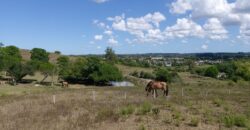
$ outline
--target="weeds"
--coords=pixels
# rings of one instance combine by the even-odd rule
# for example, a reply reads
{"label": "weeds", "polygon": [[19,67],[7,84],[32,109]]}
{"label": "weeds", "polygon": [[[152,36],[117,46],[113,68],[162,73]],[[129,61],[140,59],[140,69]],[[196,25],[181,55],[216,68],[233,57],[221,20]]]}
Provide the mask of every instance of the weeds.
{"label": "weeds", "polygon": [[222,122],[226,127],[231,128],[232,126],[245,127],[246,127],[247,121],[246,117],[239,115],[228,115],[224,116],[221,120]]}
{"label": "weeds", "polygon": [[192,121],[188,124],[191,126],[196,127],[199,125],[199,119],[195,117],[194,117],[190,120]]}
{"label": "weeds", "polygon": [[144,115],[150,112],[152,107],[152,105],[148,102],[144,102],[143,105],[141,105],[137,111],[137,114],[140,115]]}
{"label": "weeds", "polygon": [[122,108],[121,107],[120,113],[121,115],[128,116],[134,113],[135,109],[134,106],[130,105],[127,106]]}
{"label": "weeds", "polygon": [[119,115],[115,113],[112,109],[108,109],[106,108],[98,112],[97,116],[95,117],[95,121],[103,121],[107,120],[116,121],[119,119]]}

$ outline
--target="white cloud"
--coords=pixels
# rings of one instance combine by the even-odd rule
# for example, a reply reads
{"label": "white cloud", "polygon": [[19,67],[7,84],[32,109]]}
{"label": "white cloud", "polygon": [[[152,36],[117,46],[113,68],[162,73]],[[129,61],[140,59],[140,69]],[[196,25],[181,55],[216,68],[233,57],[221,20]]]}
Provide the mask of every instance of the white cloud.
{"label": "white cloud", "polygon": [[220,21],[216,18],[212,18],[208,19],[208,20],[203,27],[204,27],[204,29],[206,32],[206,36],[210,38],[211,39],[224,39],[228,38],[227,33],[228,33],[226,29],[223,26]]}
{"label": "white cloud", "polygon": [[113,38],[109,38],[111,39],[108,39],[108,43],[114,45],[118,44],[118,41]]}
{"label": "white cloud", "polygon": [[[122,16],[108,17],[107,20],[112,22],[112,28],[115,30],[119,31],[123,31],[127,32],[135,37],[136,38],[132,41],[142,42],[153,41],[155,42],[159,40],[164,39],[159,28],[161,22],[167,19],[166,18],[163,14],[162,14],[159,12],[155,12],[153,13],[149,13],[144,16],[140,17],[133,17],[125,18],[125,14],[120,15]],[[155,33],[160,34],[160,36],[156,36]]]}
{"label": "white cloud", "polygon": [[204,31],[201,26],[197,24],[191,20],[189,19],[183,18],[181,19],[177,19],[177,23],[174,25],[166,28],[165,32],[168,37],[177,37],[181,38],[190,36],[203,37],[204,35]]}
{"label": "white cloud", "polygon": [[149,22],[151,22],[157,27],[159,27],[160,22],[167,20],[166,19],[166,17],[162,14],[160,12],[156,12],[152,14],[150,13],[144,16],[144,19]]}
{"label": "white cloud", "polygon": [[101,49],[101,46],[97,46],[97,49]]}
{"label": "white cloud", "polygon": [[108,2],[110,0],[92,0],[96,3],[100,3],[98,4]]}
{"label": "white cloud", "polygon": [[[231,25],[238,24],[241,22],[241,18],[240,14],[239,14],[234,11],[238,8],[242,8],[243,7],[238,6],[241,4],[237,4],[234,2],[230,3],[226,0],[178,0],[175,2],[173,2],[171,7],[170,12],[182,14],[186,13],[187,9],[191,11],[190,17],[195,19],[200,18],[213,18],[213,17],[217,18],[225,24]],[[177,8],[178,7],[180,11],[173,11],[173,9]],[[185,8],[184,4],[185,6],[189,5],[192,7]],[[240,1],[250,1],[248,0],[237,0]],[[248,8],[249,7],[244,7],[244,8]]]}
{"label": "white cloud", "polygon": [[95,34],[94,39],[98,41],[103,39],[103,35],[96,35]]}
{"label": "white cloud", "polygon": [[172,3],[171,6],[170,12],[173,13],[178,14],[182,14],[186,13],[187,10],[191,10],[192,8],[191,4],[186,0],[177,0],[177,1]]}
{"label": "white cloud", "polygon": [[112,36],[113,32],[110,30],[106,30],[105,29],[104,34],[111,36]]}
{"label": "white cloud", "polygon": [[235,10],[239,12],[250,12],[250,7],[249,0],[237,0],[235,4]]}
{"label": "white cloud", "polygon": [[190,2],[192,6],[192,16],[195,17],[214,17],[221,16],[229,14],[231,10],[233,5],[230,4],[226,1],[228,0],[194,0],[190,1]]}
{"label": "white cloud", "polygon": [[208,45],[204,44],[201,46],[202,49],[207,50],[208,49]]}
{"label": "white cloud", "polygon": [[127,27],[131,30],[148,30],[153,28],[153,27],[147,20],[142,17],[138,18],[128,18],[127,21]]}
{"label": "white cloud", "polygon": [[122,16],[109,17],[106,19],[113,22],[112,25],[112,27],[116,30],[122,31],[126,31],[126,24],[124,18],[125,18],[125,14],[120,15]]}
{"label": "white cloud", "polygon": [[246,43],[249,44],[250,42],[250,23],[244,23],[246,24],[242,24],[240,27],[240,32],[239,30],[240,35],[237,37],[242,40]]}

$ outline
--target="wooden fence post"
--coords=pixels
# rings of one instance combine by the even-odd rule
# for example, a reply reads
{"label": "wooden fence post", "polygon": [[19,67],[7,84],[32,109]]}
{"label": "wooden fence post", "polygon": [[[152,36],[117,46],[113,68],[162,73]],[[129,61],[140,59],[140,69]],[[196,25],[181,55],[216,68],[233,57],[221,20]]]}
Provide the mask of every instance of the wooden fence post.
{"label": "wooden fence post", "polygon": [[95,94],[95,91],[92,91],[93,102],[94,101],[96,100]]}
{"label": "wooden fence post", "polygon": [[127,98],[127,93],[126,91],[124,97],[126,101]]}
{"label": "wooden fence post", "polygon": [[56,100],[56,96],[54,94],[53,96],[53,104],[55,104]]}
{"label": "wooden fence post", "polygon": [[154,98],[156,98],[156,90],[154,88]]}
{"label": "wooden fence post", "polygon": [[182,96],[184,96],[184,89],[182,87]]}

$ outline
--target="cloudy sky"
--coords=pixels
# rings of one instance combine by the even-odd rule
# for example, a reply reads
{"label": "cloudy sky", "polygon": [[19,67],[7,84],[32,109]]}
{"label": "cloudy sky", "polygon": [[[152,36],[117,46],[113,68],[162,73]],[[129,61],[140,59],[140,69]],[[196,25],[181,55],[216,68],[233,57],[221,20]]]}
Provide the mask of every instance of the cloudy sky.
{"label": "cloudy sky", "polygon": [[199,52],[250,52],[250,0],[0,0],[0,41],[7,45],[15,45],[21,48],[30,49],[36,47],[44,48],[50,51],[58,50],[66,54],[102,54],[107,46],[113,47],[117,53],[152,53],[156,52],[165,53],[171,53],[176,52],[180,53]]}

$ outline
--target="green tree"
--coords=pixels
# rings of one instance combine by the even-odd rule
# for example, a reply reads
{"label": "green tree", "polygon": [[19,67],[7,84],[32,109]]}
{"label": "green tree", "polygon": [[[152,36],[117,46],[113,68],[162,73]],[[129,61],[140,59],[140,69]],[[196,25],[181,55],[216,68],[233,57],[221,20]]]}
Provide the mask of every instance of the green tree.
{"label": "green tree", "polygon": [[219,72],[217,68],[218,67],[212,66],[210,67],[208,67],[205,71],[205,76],[212,77],[213,78],[217,78],[217,76]]}
{"label": "green tree", "polygon": [[105,57],[108,62],[112,63],[116,63],[118,58],[117,57],[114,50],[110,47],[107,47],[106,51],[105,49]]}
{"label": "green tree", "polygon": [[69,57],[65,56],[60,56],[57,60],[58,70],[59,68],[59,73],[58,73],[60,78],[62,78],[66,76],[67,74],[68,76],[69,70],[69,66],[70,64]]}
{"label": "green tree", "polygon": [[108,83],[110,81],[121,81],[122,79],[122,75],[118,68],[115,66],[111,64],[105,63],[103,63],[99,65],[97,70],[96,70],[91,74],[90,75],[90,79],[94,81],[97,84],[104,85]]}
{"label": "green tree", "polygon": [[172,77],[171,74],[168,69],[164,68],[159,68],[154,71],[156,78],[156,80],[160,81],[171,82],[172,81]]}
{"label": "green tree", "polygon": [[7,71],[11,76],[13,80],[13,85],[16,85],[16,83],[20,82],[23,78],[24,77],[27,75],[33,75],[33,71],[34,72],[31,65],[27,63],[24,63],[18,62],[16,63],[11,65],[7,70]]}
{"label": "green tree", "polygon": [[62,53],[60,51],[56,51],[53,53],[60,55]]}
{"label": "green tree", "polygon": [[47,63],[45,62],[40,62],[39,69],[39,70],[44,76],[44,78],[40,81],[43,82],[44,82],[48,76],[54,76],[56,70],[56,66],[48,62]]}
{"label": "green tree", "polygon": [[46,50],[39,48],[33,48],[31,51],[31,60],[35,61],[48,62],[49,62],[49,53],[46,52]]}

